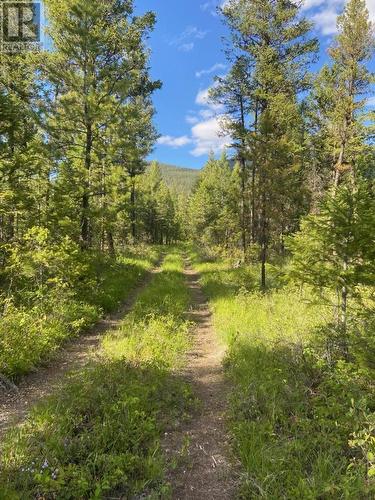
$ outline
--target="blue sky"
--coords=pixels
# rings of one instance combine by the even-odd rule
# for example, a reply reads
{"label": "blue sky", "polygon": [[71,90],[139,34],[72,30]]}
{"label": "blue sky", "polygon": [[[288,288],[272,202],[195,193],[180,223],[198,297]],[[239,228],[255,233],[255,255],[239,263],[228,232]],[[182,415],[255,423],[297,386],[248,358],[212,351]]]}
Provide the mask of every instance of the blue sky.
{"label": "blue sky", "polygon": [[[152,50],[151,71],[153,78],[163,81],[163,88],[155,94],[154,101],[157,113],[154,121],[161,136],[151,157],[159,161],[188,167],[202,168],[211,149],[218,155],[228,140],[224,137],[218,136],[219,128],[217,117],[220,111],[207,104],[207,90],[212,83],[214,75],[226,74],[227,67],[221,39],[226,33],[226,29],[216,11],[216,7],[224,0],[136,0],[137,12],[152,10],[156,12],[157,24],[149,42]],[[321,63],[326,59],[325,53],[332,36],[335,32],[336,16],[343,8],[346,0],[305,0],[303,12],[317,24],[315,30],[321,41]],[[372,18],[375,18],[375,0],[366,0]]]}

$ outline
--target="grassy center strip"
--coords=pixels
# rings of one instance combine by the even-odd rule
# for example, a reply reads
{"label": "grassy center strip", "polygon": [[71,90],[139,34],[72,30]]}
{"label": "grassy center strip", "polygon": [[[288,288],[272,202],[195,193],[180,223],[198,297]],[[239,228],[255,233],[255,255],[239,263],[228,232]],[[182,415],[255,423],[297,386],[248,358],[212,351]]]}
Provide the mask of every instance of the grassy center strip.
{"label": "grassy center strip", "polygon": [[71,375],[60,392],[35,408],[26,423],[19,429],[12,431],[6,440],[3,451],[0,478],[0,498],[62,498],[66,499],[115,497],[128,498],[145,491],[155,490],[163,496],[163,457],[158,443],[165,428],[181,418],[191,404],[192,397],[190,389],[174,372],[190,344],[189,325],[185,315],[190,298],[184,282],[182,254],[176,250],[167,255],[161,270],[140,296],[132,312],[126,318],[118,331],[109,334],[104,338],[98,359],[87,368]]}

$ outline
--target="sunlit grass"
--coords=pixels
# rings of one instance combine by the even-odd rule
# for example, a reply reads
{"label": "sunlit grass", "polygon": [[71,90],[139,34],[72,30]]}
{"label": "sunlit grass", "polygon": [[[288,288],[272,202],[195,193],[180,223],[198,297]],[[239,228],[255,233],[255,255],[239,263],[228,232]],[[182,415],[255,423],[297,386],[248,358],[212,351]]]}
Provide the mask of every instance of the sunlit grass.
{"label": "sunlit grass", "polygon": [[38,365],[49,360],[67,339],[77,336],[94,324],[105,313],[115,310],[127,297],[144,276],[156,263],[160,255],[160,247],[133,247],[115,260],[94,254],[88,257],[88,261],[78,288],[70,291],[50,291],[32,305],[16,305],[9,303],[4,308],[0,323],[0,373],[10,377],[16,377],[30,371]]}
{"label": "sunlit grass", "polygon": [[302,499],[370,498],[372,490],[371,476],[375,444],[371,429],[375,428],[373,372],[368,368],[329,357],[326,345],[328,333],[333,316],[332,308],[315,302],[308,289],[301,290],[288,281],[281,269],[269,267],[270,286],[266,294],[259,291],[259,271],[256,265],[234,269],[229,261],[203,262],[193,252],[192,257],[201,275],[201,281],[211,304],[215,329],[222,342],[227,345],[226,372],[234,388],[230,402],[230,424],[235,452],[244,466],[239,498]]}
{"label": "sunlit grass", "polygon": [[161,271],[139,297],[132,314],[125,319],[119,330],[106,336],[97,361],[84,370],[72,375],[59,393],[36,407],[24,425],[9,435],[3,447],[2,468],[0,475],[0,498],[14,499],[51,498],[131,498],[143,492],[155,492],[155,498],[167,498],[168,491],[163,482],[164,462],[159,443],[165,427],[175,425],[187,413],[193,399],[188,384],[174,373],[174,368],[181,364],[184,354],[190,343],[189,324],[185,316],[189,302],[189,295],[184,283],[182,254],[177,249],[167,256]]}

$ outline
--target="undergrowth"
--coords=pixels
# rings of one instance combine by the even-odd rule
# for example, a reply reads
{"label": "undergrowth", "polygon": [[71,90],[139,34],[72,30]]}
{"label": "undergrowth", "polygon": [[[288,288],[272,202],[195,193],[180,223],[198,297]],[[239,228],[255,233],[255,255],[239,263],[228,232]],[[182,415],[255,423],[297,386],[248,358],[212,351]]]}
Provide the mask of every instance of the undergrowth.
{"label": "undergrowth", "polygon": [[61,244],[51,249],[47,247],[48,240],[42,240],[37,253],[34,244],[21,254],[12,255],[13,266],[9,277],[10,291],[6,297],[0,297],[0,373],[12,378],[27,373],[37,365],[49,359],[54,353],[67,339],[78,335],[91,326],[105,313],[115,310],[145,274],[155,263],[159,256],[159,249],[142,247],[132,249],[116,259],[95,253],[82,254],[77,248]]}
{"label": "undergrowth", "polygon": [[172,371],[180,362],[189,344],[188,323],[185,318],[189,297],[182,272],[183,261],[179,252],[174,252],[166,257],[161,273],[156,275],[149,287],[141,294],[132,313],[125,319],[119,330],[108,334],[104,339],[98,360],[82,371],[74,373],[59,393],[36,407],[24,425],[10,434],[4,443],[0,479],[0,498],[21,499],[133,498],[138,494],[154,492],[155,498],[167,498],[168,490],[163,484],[163,460],[159,442],[163,430],[183,418],[192,402],[191,389]]}
{"label": "undergrowth", "polygon": [[[255,266],[235,269],[226,261],[202,262],[196,253],[193,258],[201,275],[201,281],[213,309],[215,328],[223,342],[229,347],[225,364],[227,373],[233,385],[233,392],[230,403],[230,424],[235,451],[243,466],[243,476],[239,497],[245,499],[259,498],[274,499],[366,499],[375,494],[373,479],[375,474],[374,456],[375,452],[375,395],[373,367],[358,349],[358,342],[352,341],[353,351],[351,360],[344,360],[335,352],[331,309],[311,301],[308,289],[302,290],[287,281],[278,268],[269,268],[272,286],[265,295],[260,292],[257,280],[258,272]],[[374,330],[366,332],[367,338],[374,334]]]}

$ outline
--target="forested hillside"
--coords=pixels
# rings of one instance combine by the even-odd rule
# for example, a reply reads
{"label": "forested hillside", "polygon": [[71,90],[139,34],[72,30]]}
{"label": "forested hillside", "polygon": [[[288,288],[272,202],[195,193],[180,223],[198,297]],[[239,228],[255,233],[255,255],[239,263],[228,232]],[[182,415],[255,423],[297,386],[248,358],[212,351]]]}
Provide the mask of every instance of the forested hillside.
{"label": "forested hillside", "polygon": [[[375,317],[374,298],[375,270],[374,27],[364,0],[348,0],[337,20],[337,29],[326,49],[326,62],[319,65],[322,49],[301,2],[281,0],[228,0],[216,10],[228,33],[222,44],[228,71],[214,78],[200,114],[221,127],[220,157],[212,151],[201,171],[148,161],[160,135],[154,124],[154,96],[163,83],[151,77],[150,46],[158,12],[140,13],[133,0],[44,0],[50,46],[38,52],[18,44],[13,52],[0,52],[0,499],[183,499],[369,499],[375,497]],[[207,32],[192,27],[166,45],[189,55],[188,35],[203,41]],[[191,136],[165,142],[192,145],[201,126]],[[4,26],[11,11],[2,10]]]}
{"label": "forested hillside", "polygon": [[199,174],[199,170],[196,170],[167,164],[159,163],[159,167],[161,171],[162,176],[167,185],[174,191],[183,195],[188,196],[192,191],[196,184],[198,180]]}

